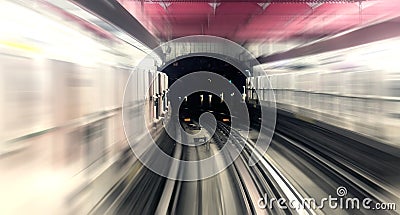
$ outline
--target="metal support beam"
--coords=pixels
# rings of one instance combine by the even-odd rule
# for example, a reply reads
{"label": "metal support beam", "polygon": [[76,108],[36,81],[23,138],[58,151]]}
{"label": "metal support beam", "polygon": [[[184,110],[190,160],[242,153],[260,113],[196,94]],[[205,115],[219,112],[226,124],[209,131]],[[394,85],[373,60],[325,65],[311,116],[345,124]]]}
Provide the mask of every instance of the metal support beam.
{"label": "metal support beam", "polygon": [[158,47],[160,43],[158,39],[153,35],[143,26],[122,6],[115,0],[74,0],[72,1],[91,12],[103,18],[103,19],[120,28],[135,38],[140,41],[145,45],[152,49]]}

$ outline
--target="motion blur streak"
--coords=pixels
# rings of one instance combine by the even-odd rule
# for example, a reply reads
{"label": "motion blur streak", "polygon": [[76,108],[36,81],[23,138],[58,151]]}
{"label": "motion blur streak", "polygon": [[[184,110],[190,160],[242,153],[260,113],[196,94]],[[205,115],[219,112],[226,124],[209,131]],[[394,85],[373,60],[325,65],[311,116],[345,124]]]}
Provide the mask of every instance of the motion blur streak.
{"label": "motion blur streak", "polygon": [[[0,214],[328,214],[399,214],[400,198],[400,60],[399,0],[377,1],[334,0],[330,1],[250,1],[246,2],[226,1],[181,0],[177,1],[121,0],[92,1],[88,0],[0,0]],[[233,156],[236,149],[242,150],[232,164],[217,174],[201,180],[184,181],[173,180],[160,176],[144,165],[135,157],[130,146],[137,147],[150,162],[159,161],[154,152],[142,146],[150,145],[143,137],[148,130],[162,152],[173,158],[188,161],[205,159],[219,153],[227,143],[233,147],[223,156]],[[231,124],[237,113],[227,111],[226,104],[235,94],[203,91],[170,100],[169,86],[189,73],[199,71],[215,72],[234,84],[241,95],[236,95],[249,112],[250,130],[245,132],[242,125],[235,128]],[[280,209],[276,204],[272,207],[260,208],[257,204],[260,198],[285,199],[301,202],[310,197],[318,201],[329,196],[337,196],[337,188],[346,188],[346,193],[342,197],[370,199],[373,204],[395,204],[396,210],[313,208]],[[240,52],[237,56],[220,44],[194,40],[163,48],[161,53],[152,53],[152,46],[183,36],[207,33],[240,43],[257,56],[261,64],[255,67]],[[126,26],[99,16],[101,11],[117,16],[122,8],[122,15],[144,25],[141,40],[127,33]],[[178,123],[187,132],[193,135],[189,145],[180,144],[165,132],[164,127],[173,113],[178,115]],[[272,100],[277,109],[275,131],[261,122],[260,108],[270,105]],[[176,175],[204,174],[204,167],[184,168],[171,162],[164,171]],[[267,140],[260,127],[274,134],[269,150],[264,154],[254,145],[257,140]],[[205,113],[215,117],[215,132],[210,131],[198,118]],[[210,168],[225,166],[228,160],[218,159]],[[149,54],[147,69],[138,68],[138,64]],[[170,112],[174,100],[183,101],[175,113]],[[211,50],[221,54],[214,58],[203,54]],[[252,153],[261,161],[249,166]],[[386,29],[381,33],[370,29]],[[230,58],[220,57],[226,52]],[[178,128],[172,132],[179,136]],[[217,83],[209,78],[210,85]],[[287,14],[277,13],[286,9]],[[93,4],[100,7],[88,8]]]}
{"label": "motion blur streak", "polygon": [[[1,114],[0,145],[0,214],[21,214],[34,213],[59,214],[78,207],[83,211],[91,208],[116,182],[124,173],[124,166],[120,165],[121,157],[130,150],[123,132],[121,114],[122,97],[126,81],[134,66],[146,53],[139,49],[116,37],[104,37],[105,33],[87,27],[90,23],[67,16],[42,1],[0,1],[0,110]],[[144,76],[156,71],[149,71],[138,76],[138,87],[144,84]],[[74,198],[78,193],[85,195],[84,204],[80,206],[82,200]],[[144,96],[137,94],[133,100],[144,103]]]}
{"label": "motion blur streak", "polygon": [[286,60],[263,64],[261,69],[269,71],[270,75],[266,76],[253,77],[248,79],[249,91],[249,97],[254,98],[251,94],[256,89],[260,89],[259,100],[269,100],[262,94],[268,90],[264,85],[265,80],[271,80],[276,99],[281,108],[310,119],[322,121],[326,123],[370,136],[399,148],[400,133],[395,131],[400,130],[399,109],[400,66],[397,62],[397,55],[400,48],[400,37],[397,37],[363,45],[329,52]]}

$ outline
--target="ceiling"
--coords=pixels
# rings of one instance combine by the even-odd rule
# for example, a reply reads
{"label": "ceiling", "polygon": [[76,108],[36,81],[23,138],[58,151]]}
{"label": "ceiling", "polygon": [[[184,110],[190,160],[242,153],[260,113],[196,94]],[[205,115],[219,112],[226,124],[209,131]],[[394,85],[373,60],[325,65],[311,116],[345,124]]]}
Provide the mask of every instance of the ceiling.
{"label": "ceiling", "polygon": [[217,1],[195,0],[140,0],[118,0],[135,18],[153,34],[163,41],[189,35],[213,35],[223,37],[240,43],[253,42],[271,42],[293,40],[306,40],[315,39],[330,35],[346,30],[397,16],[400,9],[400,4],[398,0],[353,1],[349,0],[332,0],[328,1],[320,0],[286,0],[254,1],[221,0]]}

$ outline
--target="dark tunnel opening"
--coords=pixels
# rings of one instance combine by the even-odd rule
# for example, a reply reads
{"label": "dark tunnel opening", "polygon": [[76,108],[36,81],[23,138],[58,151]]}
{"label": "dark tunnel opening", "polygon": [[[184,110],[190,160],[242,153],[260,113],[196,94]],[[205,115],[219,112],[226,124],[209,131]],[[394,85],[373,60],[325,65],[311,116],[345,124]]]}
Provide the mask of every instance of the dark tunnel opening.
{"label": "dark tunnel opening", "polygon": [[[169,86],[173,85],[175,81],[186,75],[191,73],[203,71],[215,73],[222,76],[235,86],[240,93],[244,93],[244,87],[246,84],[246,76],[237,68],[228,62],[216,58],[203,56],[197,56],[195,57],[190,57],[178,60],[169,65],[162,71],[168,75],[169,81]],[[217,95],[213,93],[202,91],[188,95],[186,98],[179,98],[183,101],[179,108],[179,115],[181,122],[188,122],[192,123],[198,121],[200,115],[205,112],[212,113],[217,120],[229,124],[231,120],[231,114],[226,103],[226,99],[230,99],[231,95]]]}
{"label": "dark tunnel opening", "polygon": [[246,77],[241,71],[231,64],[225,61],[216,58],[203,56],[196,56],[194,57],[188,57],[174,62],[169,65],[162,71],[168,75],[169,81],[169,87],[177,80],[181,77],[192,72],[203,71],[213,72],[223,76],[229,80],[241,91],[244,85],[245,87]]}

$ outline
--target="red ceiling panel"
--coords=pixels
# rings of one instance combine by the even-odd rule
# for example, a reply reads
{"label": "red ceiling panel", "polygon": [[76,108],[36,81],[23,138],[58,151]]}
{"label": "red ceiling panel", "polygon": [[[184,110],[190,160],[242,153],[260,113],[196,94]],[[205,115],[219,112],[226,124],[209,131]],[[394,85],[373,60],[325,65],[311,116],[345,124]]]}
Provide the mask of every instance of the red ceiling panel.
{"label": "red ceiling panel", "polygon": [[263,14],[264,15],[277,15],[281,16],[294,15],[300,15],[305,14],[309,11],[311,10],[310,6],[305,3],[272,3],[266,8]]}
{"label": "red ceiling panel", "polygon": [[363,3],[363,11],[362,9],[363,20],[372,20],[370,21],[381,19],[387,19],[396,17],[399,15],[400,7],[400,1],[398,0],[387,0],[381,1],[375,0],[377,1],[372,1]]}
{"label": "red ceiling panel", "polygon": [[209,34],[228,38],[240,42],[255,40],[277,40],[298,38],[304,35],[318,37],[331,34],[354,27],[367,24],[380,19],[399,16],[400,6],[400,0],[390,0],[380,1],[376,0],[362,1],[361,14],[359,2],[337,3],[327,3],[319,4],[315,1],[311,3],[293,3],[287,2],[283,3],[259,4],[255,1],[220,2],[213,5],[203,1],[161,1],[145,2],[126,0],[118,0],[121,4],[147,28],[154,34],[164,40],[195,34]]}
{"label": "red ceiling panel", "polygon": [[[145,11],[146,15],[165,16],[166,14],[166,12],[164,8],[158,3],[150,3],[146,4],[143,4],[143,10]],[[141,4],[138,9],[141,10],[142,8]]]}
{"label": "red ceiling panel", "polygon": [[167,7],[168,13],[172,15],[172,14],[177,15],[201,15],[205,16],[208,14],[212,13],[213,11],[211,7],[208,3],[200,2],[192,2],[188,3],[171,3],[171,5]]}
{"label": "red ceiling panel", "polygon": [[194,25],[183,25],[177,26],[178,25],[174,26],[173,27],[172,29],[174,34],[179,35],[185,34],[186,35],[194,35],[201,34],[201,28],[198,27],[200,26]]}
{"label": "red ceiling panel", "polygon": [[248,15],[260,13],[262,12],[262,8],[256,3],[252,2],[230,2],[228,3],[221,3],[216,9],[216,14],[226,15],[230,14],[231,15],[240,15],[244,14]]}

